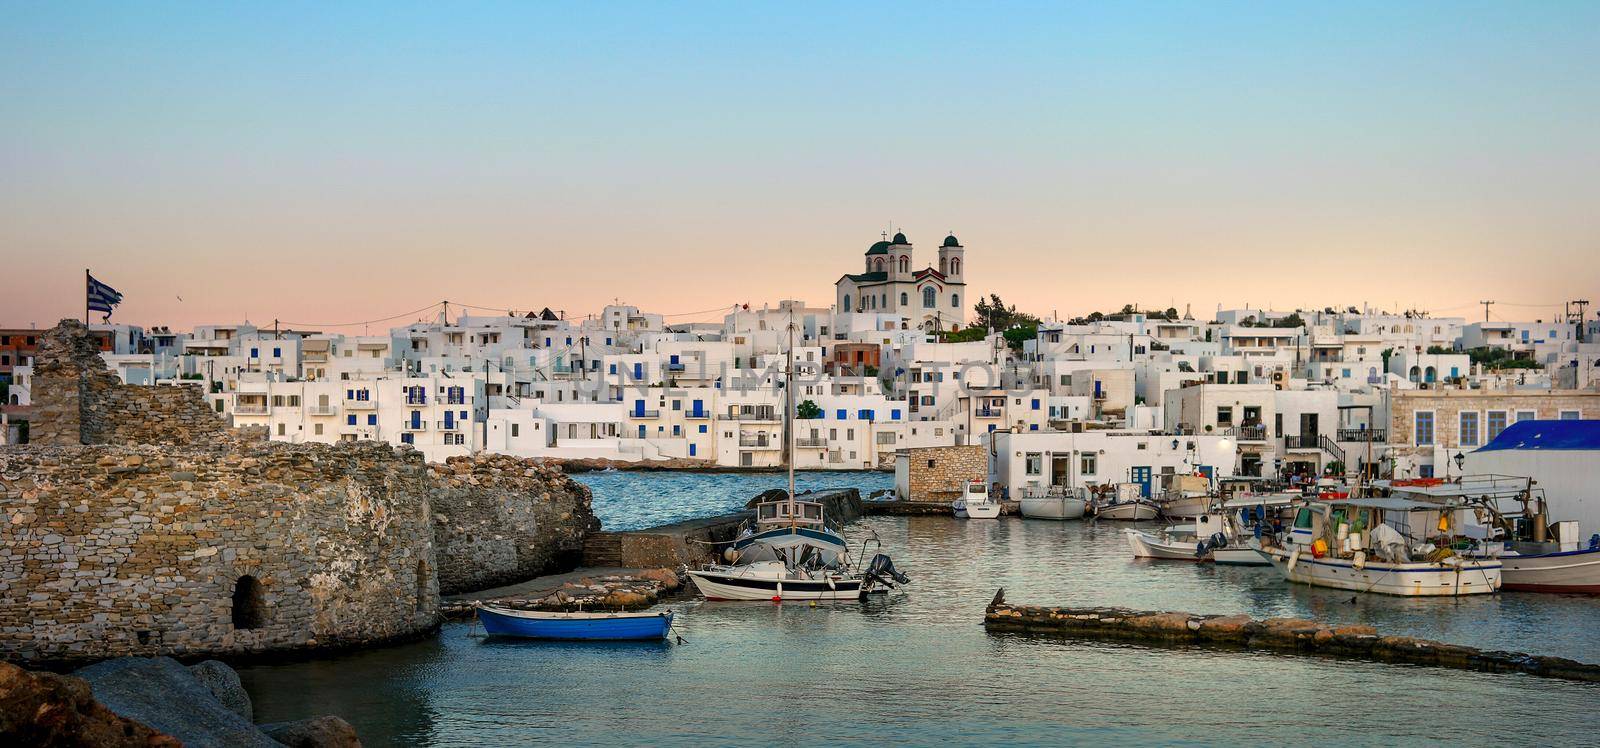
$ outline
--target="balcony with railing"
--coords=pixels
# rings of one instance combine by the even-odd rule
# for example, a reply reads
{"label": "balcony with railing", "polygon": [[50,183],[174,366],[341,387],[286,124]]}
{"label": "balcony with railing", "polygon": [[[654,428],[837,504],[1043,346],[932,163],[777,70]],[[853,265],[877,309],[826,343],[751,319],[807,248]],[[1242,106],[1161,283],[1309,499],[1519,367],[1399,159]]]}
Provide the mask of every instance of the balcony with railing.
{"label": "balcony with railing", "polygon": [[657,409],[634,409],[627,412],[628,417],[636,419],[651,419],[660,417],[660,411]]}
{"label": "balcony with railing", "polygon": [[463,421],[457,420],[452,420],[448,421],[440,421],[436,422],[436,428],[445,431],[458,431],[462,429],[463,425]]}
{"label": "balcony with railing", "polygon": [[974,417],[983,418],[1001,418],[1005,416],[1004,409],[983,407],[975,410]]}
{"label": "balcony with railing", "polygon": [[237,415],[266,415],[270,409],[266,402],[237,402],[233,408],[233,413]]}
{"label": "balcony with railing", "polygon": [[1224,434],[1234,437],[1240,442],[1263,442],[1267,440],[1266,430],[1265,426],[1254,425],[1250,426],[1239,426],[1227,429]]}
{"label": "balcony with railing", "polygon": [[763,437],[747,436],[741,436],[739,440],[740,447],[751,448],[774,449],[779,448],[783,445],[781,439]]}
{"label": "balcony with railing", "polygon": [[795,446],[801,448],[815,448],[826,447],[828,443],[827,439],[822,437],[797,437],[795,440]]}
{"label": "balcony with railing", "polygon": [[748,422],[775,422],[780,419],[778,415],[775,411],[769,410],[760,410],[762,411],[742,412],[733,412],[724,416],[724,419]]}
{"label": "balcony with railing", "polygon": [[428,422],[424,421],[413,421],[407,420],[402,422],[401,430],[407,432],[421,432],[427,430],[428,426]]}
{"label": "balcony with railing", "polygon": [[1386,429],[1338,429],[1337,434],[1337,439],[1342,442],[1362,442],[1371,441],[1377,443],[1386,443]]}
{"label": "balcony with railing", "polygon": [[427,395],[424,393],[416,393],[407,393],[405,400],[405,404],[409,406],[422,406],[427,404]]}
{"label": "balcony with railing", "polygon": [[366,399],[347,399],[343,401],[343,407],[347,410],[369,410],[376,409],[377,405],[376,400]]}
{"label": "balcony with railing", "polygon": [[1313,450],[1321,448],[1320,439],[1319,435],[1313,434],[1300,434],[1296,435],[1285,435],[1283,438],[1285,448],[1291,450]]}
{"label": "balcony with railing", "polygon": [[711,415],[709,411],[699,410],[691,410],[684,413],[684,418],[699,420],[709,419]]}
{"label": "balcony with railing", "polygon": [[339,412],[337,406],[331,405],[319,405],[307,405],[307,414],[313,416],[330,416],[335,415]]}

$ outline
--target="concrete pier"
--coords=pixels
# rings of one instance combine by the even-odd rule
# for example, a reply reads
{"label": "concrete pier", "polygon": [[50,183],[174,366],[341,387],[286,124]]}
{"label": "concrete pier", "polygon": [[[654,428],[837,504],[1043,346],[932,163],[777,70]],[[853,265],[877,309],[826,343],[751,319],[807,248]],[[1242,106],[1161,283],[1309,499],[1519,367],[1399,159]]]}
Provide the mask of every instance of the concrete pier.
{"label": "concrete pier", "polygon": [[1244,615],[1212,616],[1182,612],[1140,611],[1118,608],[1073,608],[1011,605],[1005,602],[1002,588],[986,610],[985,628],[992,633],[1033,634],[1088,640],[1108,640],[1170,646],[1203,646],[1268,651],[1292,654],[1432,666],[1492,673],[1516,673],[1586,682],[1600,682],[1600,665],[1523,653],[1487,650],[1410,637],[1382,635],[1371,626],[1332,626],[1305,619],[1279,618],[1257,620]]}

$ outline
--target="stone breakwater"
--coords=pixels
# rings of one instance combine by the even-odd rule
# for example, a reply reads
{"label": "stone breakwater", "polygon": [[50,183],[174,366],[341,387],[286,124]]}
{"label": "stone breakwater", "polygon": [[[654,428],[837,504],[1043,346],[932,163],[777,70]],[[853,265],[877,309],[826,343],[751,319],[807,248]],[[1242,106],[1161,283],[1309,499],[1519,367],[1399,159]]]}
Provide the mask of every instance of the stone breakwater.
{"label": "stone breakwater", "polygon": [[1073,608],[1007,605],[1002,589],[987,608],[984,625],[989,632],[1046,635],[1089,640],[1109,640],[1164,645],[1212,646],[1305,655],[1421,665],[1495,673],[1516,673],[1588,682],[1600,682],[1600,665],[1579,662],[1568,659],[1502,651],[1493,651],[1411,637],[1382,635],[1371,626],[1331,626],[1307,619],[1277,618],[1258,620],[1242,615],[1221,616],[1165,611],[1137,611],[1119,608]]}
{"label": "stone breakwater", "polygon": [[557,569],[572,568],[581,558],[585,537],[601,528],[592,511],[590,491],[555,466],[536,461],[500,455],[484,454],[449,458],[445,463],[428,465],[434,483],[434,525],[441,594],[455,594],[525,580]]}
{"label": "stone breakwater", "polygon": [[446,618],[457,619],[472,618],[480,602],[517,610],[563,611],[630,611],[646,609],[666,600],[685,589],[684,581],[672,569],[648,569],[629,573],[585,577],[533,596],[506,596],[474,600],[456,600],[445,603],[443,611]]}

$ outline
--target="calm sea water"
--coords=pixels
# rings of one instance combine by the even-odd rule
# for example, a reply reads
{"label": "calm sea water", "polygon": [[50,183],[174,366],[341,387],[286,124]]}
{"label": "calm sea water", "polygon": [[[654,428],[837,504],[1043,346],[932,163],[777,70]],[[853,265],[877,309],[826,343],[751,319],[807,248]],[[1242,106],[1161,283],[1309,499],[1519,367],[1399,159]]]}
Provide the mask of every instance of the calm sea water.
{"label": "calm sea water", "polygon": [[[781,472],[698,473],[646,473],[626,471],[575,473],[574,478],[588,486],[593,494],[593,507],[605,530],[636,530],[691,519],[713,516],[743,509],[751,498],[768,489],[787,487],[787,475]],[[893,489],[893,474],[879,472],[801,471],[796,473],[796,491],[857,487],[864,498],[874,491]]]}
{"label": "calm sea water", "polygon": [[[873,517],[852,526],[854,537],[873,529],[913,583],[907,592],[871,602],[822,605],[687,602],[676,605],[685,645],[536,643],[476,639],[466,624],[450,624],[430,640],[312,662],[242,669],[262,722],[335,712],[354,722],[369,745],[649,744],[653,745],[806,744],[1239,744],[1404,745],[1445,742],[1469,745],[1588,745],[1600,731],[1600,687],[1531,677],[1270,655],[1085,643],[987,634],[981,624],[983,607],[1001,585],[1013,601],[1311,617],[1463,643],[1600,660],[1600,600],[1514,593],[1458,600],[1411,600],[1291,587],[1272,571],[1133,561],[1114,524]],[[639,508],[653,497],[680,496],[688,484],[742,491],[753,476],[605,475],[594,486],[608,527],[666,510]]]}

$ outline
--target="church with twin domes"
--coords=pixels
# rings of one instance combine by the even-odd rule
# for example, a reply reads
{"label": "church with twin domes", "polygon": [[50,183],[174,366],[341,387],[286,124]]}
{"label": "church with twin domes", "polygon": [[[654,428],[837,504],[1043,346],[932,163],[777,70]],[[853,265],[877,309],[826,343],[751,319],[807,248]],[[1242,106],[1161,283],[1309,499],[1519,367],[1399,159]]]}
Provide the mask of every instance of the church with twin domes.
{"label": "church with twin domes", "polygon": [[925,263],[919,263],[914,247],[903,233],[897,233],[891,238],[886,238],[871,245],[865,253],[864,272],[844,275],[836,283],[836,309],[841,312],[882,313],[900,314],[924,330],[956,330],[965,324],[964,249],[954,235],[947,236],[938,249],[936,258],[924,258]]}

